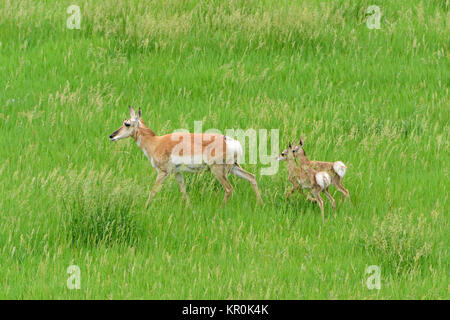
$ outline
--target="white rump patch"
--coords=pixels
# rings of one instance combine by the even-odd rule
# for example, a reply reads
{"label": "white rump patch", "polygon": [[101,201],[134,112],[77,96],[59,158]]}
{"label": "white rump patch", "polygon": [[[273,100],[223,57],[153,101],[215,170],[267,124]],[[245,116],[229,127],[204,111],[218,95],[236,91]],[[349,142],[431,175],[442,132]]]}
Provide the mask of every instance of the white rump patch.
{"label": "white rump patch", "polygon": [[346,172],[347,167],[346,167],[344,163],[340,161],[336,161],[338,162],[334,162],[333,166],[333,170],[342,178],[343,178]]}
{"label": "white rump patch", "polygon": [[324,189],[330,186],[331,182],[331,179],[328,173],[327,173],[323,171],[322,172],[318,172],[315,176],[317,184],[323,189]]}
{"label": "white rump patch", "polygon": [[232,163],[237,162],[239,163],[243,153],[242,144],[241,146],[240,142],[228,136],[225,136],[225,139],[227,151],[227,163],[230,159]]}

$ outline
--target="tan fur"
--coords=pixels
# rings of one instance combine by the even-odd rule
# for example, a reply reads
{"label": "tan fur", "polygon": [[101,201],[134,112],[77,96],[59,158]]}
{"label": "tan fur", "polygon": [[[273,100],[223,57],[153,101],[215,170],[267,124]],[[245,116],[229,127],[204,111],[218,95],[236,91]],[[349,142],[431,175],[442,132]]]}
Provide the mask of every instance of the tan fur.
{"label": "tan fur", "polygon": [[335,208],[335,203],[334,199],[329,192],[328,187],[329,186],[321,187],[316,180],[316,174],[323,171],[319,171],[312,168],[310,160],[304,154],[299,156],[297,153],[298,152],[298,148],[291,146],[287,149],[286,160],[288,161],[289,175],[289,180],[292,185],[292,189],[287,194],[287,198],[296,190],[303,194],[304,194],[302,190],[306,189],[312,194],[312,198],[310,195],[306,195],[309,200],[317,202],[321,211],[323,222],[325,224],[324,207],[324,202],[320,195],[323,191],[330,201],[334,210]]}
{"label": "tan fur", "polygon": [[[144,122],[140,119],[141,109],[137,116],[135,112],[130,106],[130,112],[131,118],[124,121],[124,124],[109,137],[113,141],[129,137],[132,137],[152,163],[158,173],[155,183],[150,192],[146,205],[147,208],[161,187],[166,178],[173,172],[185,200],[189,203],[189,199],[187,195],[183,177],[180,171],[199,172],[206,170],[210,170],[219,181],[225,189],[225,193],[223,203],[226,203],[233,189],[227,177],[229,173],[231,173],[250,182],[255,193],[258,202],[262,203],[256,180],[254,175],[246,171],[238,164],[236,156],[238,150],[231,153],[232,147],[226,143],[237,142],[232,139],[219,134],[212,134],[174,133],[161,136],[157,136],[152,130],[145,126]],[[191,164],[188,159],[196,159],[200,157],[200,161]],[[176,161],[188,161],[188,163],[180,163]]]}
{"label": "tan fur", "polygon": [[317,171],[324,171],[328,173],[331,179],[331,184],[335,186],[347,199],[351,197],[348,190],[343,186],[342,182],[342,178],[335,172],[333,168],[334,162],[330,162],[318,161],[311,160],[310,163],[312,168]]}
{"label": "tan fur", "polygon": [[[331,179],[331,184],[336,187],[338,191],[339,191],[348,199],[350,198],[350,194],[348,190],[344,186],[342,182],[342,178],[336,173],[333,167],[336,162],[327,162],[323,161],[309,160],[309,165],[310,163],[311,168],[319,172],[324,171],[328,173]],[[298,148],[298,153],[297,151],[295,155],[299,160],[301,155],[306,155],[303,148],[303,142],[301,138],[298,145],[293,147]],[[281,162],[282,161],[286,160],[287,149],[285,149],[278,158]]]}

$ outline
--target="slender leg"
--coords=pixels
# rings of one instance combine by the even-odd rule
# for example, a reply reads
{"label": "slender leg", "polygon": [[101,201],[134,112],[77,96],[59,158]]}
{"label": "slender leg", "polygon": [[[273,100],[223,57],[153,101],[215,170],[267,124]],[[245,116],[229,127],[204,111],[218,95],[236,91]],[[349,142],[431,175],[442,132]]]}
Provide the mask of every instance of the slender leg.
{"label": "slender leg", "polygon": [[181,173],[177,172],[176,174],[175,172],[175,177],[177,181],[181,192],[188,206],[190,203],[188,196],[186,192],[186,190],[183,177]]}
{"label": "slender leg", "polygon": [[292,194],[297,188],[293,186],[292,187],[287,193],[286,196],[286,200],[289,199],[289,198]]}
{"label": "slender leg", "polygon": [[222,185],[225,190],[225,193],[223,201],[223,205],[225,205],[230,195],[233,190],[233,188],[227,177],[227,172],[226,167],[225,169],[223,165],[214,165],[210,166],[212,172]]}
{"label": "slender leg", "polygon": [[323,200],[320,195],[320,191],[314,191],[313,194],[314,198],[316,199],[321,211],[323,223],[325,225],[324,207],[324,204]]}
{"label": "slender leg", "polygon": [[305,196],[308,200],[312,202],[316,202],[316,200],[312,197],[308,191],[307,191],[306,195],[301,188],[296,189],[298,190],[298,192]]}
{"label": "slender leg", "polygon": [[327,197],[330,201],[333,209],[334,210],[336,206],[335,205],[335,201],[331,194],[329,192],[328,188],[324,189],[323,191]]}
{"label": "slender leg", "polygon": [[161,171],[159,171],[154,185],[149,195],[149,197],[146,203],[146,208],[147,208],[154,197],[159,190],[162,184],[168,175],[167,172]]}
{"label": "slender leg", "polygon": [[340,179],[336,182],[336,186],[339,191],[347,198],[350,199],[350,195],[349,191],[345,188],[344,187]]}
{"label": "slender leg", "polygon": [[259,192],[258,187],[256,180],[255,175],[252,174],[248,172],[243,169],[238,165],[235,164],[231,169],[231,173],[237,176],[250,182],[256,196],[257,200],[260,204],[263,204],[263,201],[261,197]]}

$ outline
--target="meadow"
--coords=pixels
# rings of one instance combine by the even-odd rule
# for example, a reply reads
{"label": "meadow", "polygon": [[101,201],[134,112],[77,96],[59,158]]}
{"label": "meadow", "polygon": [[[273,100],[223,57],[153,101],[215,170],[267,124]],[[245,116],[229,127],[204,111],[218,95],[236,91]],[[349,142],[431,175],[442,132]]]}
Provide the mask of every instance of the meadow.
{"label": "meadow", "polygon": [[[313,0],[181,1],[118,1],[78,0],[62,1],[2,0],[0,10],[0,299],[449,299],[448,165],[449,157],[449,61],[449,0],[367,0],[317,1]],[[276,175],[260,175],[261,163],[242,165],[245,169],[256,174],[265,206],[258,206],[249,183],[230,176],[234,191],[226,206],[222,206],[223,188],[211,174],[184,175],[192,206],[186,206],[174,178],[170,178],[147,210],[144,206],[157,173],[132,139],[111,143],[107,137],[128,117],[128,105],[142,108],[145,123],[158,134],[166,134],[183,127],[193,131],[194,121],[202,121],[203,129],[279,129],[280,150],[303,134],[307,154],[313,159],[345,162],[348,168],[343,182],[352,195],[349,202],[333,189],[338,206],[334,213],[326,200],[325,211],[327,222],[323,226],[319,208],[297,193],[286,202],[285,193],[290,188],[286,163],[281,163]],[[368,289],[366,267],[373,265],[381,267],[380,290]],[[368,29],[366,9],[373,4],[381,9],[380,29]],[[81,14],[80,29],[67,29],[68,6],[79,5]],[[80,266],[80,290],[67,288],[67,269],[71,265]]]}

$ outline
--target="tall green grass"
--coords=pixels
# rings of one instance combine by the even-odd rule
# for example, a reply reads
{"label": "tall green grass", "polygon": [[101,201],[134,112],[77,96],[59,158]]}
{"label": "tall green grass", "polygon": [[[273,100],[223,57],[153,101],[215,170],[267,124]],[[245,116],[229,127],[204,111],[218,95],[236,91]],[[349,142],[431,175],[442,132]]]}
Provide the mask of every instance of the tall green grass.
{"label": "tall green grass", "polygon": [[[216,1],[135,1],[78,1],[82,15],[81,30],[66,29],[67,8],[73,1],[1,1],[0,6],[0,149],[0,298],[40,298],[261,299],[353,298],[364,299],[448,299],[448,231],[449,96],[449,1]],[[285,163],[274,176],[260,176],[261,164],[243,166],[256,175],[266,206],[257,206],[249,183],[230,177],[235,189],[229,203],[222,208],[223,187],[209,174],[184,175],[192,206],[186,207],[174,179],[170,177],[148,210],[143,207],[156,175],[147,159],[132,140],[110,143],[107,136],[120,126],[130,104],[142,107],[144,120],[159,135],[181,128],[193,129],[194,121],[203,121],[203,129],[280,129],[280,148],[304,135],[306,152],[312,159],[344,161],[349,167],[343,184],[351,191],[351,203],[336,193],[337,209],[334,213],[326,203],[326,226],[322,225],[319,209],[297,194],[287,202],[284,195],[289,187]],[[381,30],[369,30],[365,23],[367,6],[375,4],[382,8]],[[81,268],[81,290],[68,290],[66,267],[75,264]],[[381,290],[368,290],[366,266],[381,266]]]}

